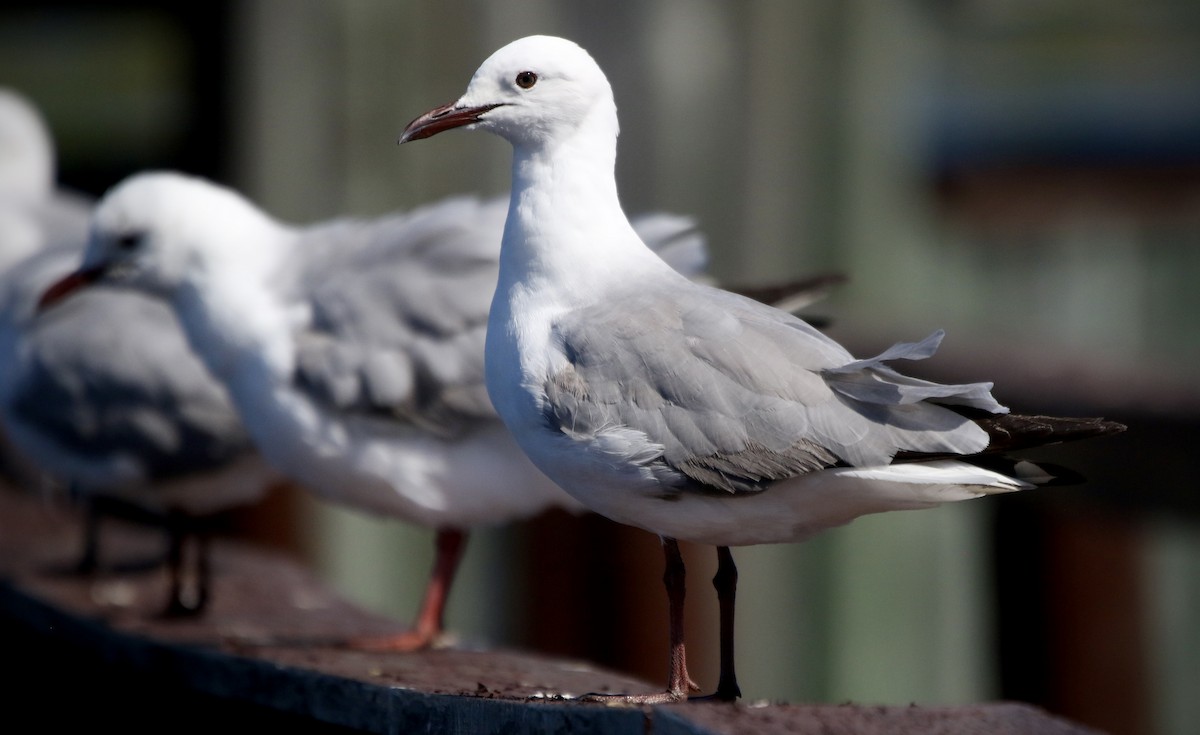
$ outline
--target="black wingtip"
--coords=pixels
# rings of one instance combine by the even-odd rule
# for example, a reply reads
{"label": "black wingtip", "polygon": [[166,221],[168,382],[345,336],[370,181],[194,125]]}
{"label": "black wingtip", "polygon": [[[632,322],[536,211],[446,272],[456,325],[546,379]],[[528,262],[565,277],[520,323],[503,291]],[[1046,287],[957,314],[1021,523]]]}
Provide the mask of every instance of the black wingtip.
{"label": "black wingtip", "polygon": [[[956,412],[973,421],[987,432],[990,442],[983,451],[976,455],[930,454],[902,451],[896,454],[895,461],[907,462],[949,458],[959,459],[982,465],[981,458],[989,457],[1066,442],[1119,434],[1127,430],[1127,426],[1119,422],[1097,417],[1084,418],[1010,414],[990,414],[978,409],[959,406],[950,406]],[[1071,475],[1083,480],[1077,474],[1063,468],[1056,468],[1064,476]],[[1076,484],[1072,482],[1052,484]]]}
{"label": "black wingtip", "polygon": [[1127,426],[1119,422],[1097,417],[1078,418],[1031,415],[998,414],[974,418],[975,422],[988,432],[990,440],[987,452],[1006,452],[1065,442],[1118,434],[1127,430]]}
{"label": "black wingtip", "polygon": [[1096,435],[1104,435],[1122,433],[1128,429],[1127,425],[1114,421],[1101,418],[1093,419],[1097,424],[1097,428],[1100,433]]}

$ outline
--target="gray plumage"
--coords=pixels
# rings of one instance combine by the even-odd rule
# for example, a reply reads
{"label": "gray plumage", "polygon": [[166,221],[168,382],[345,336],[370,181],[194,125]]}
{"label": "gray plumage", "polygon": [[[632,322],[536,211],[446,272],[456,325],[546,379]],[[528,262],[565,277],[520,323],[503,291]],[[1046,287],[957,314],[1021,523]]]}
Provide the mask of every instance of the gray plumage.
{"label": "gray plumage", "polygon": [[582,438],[618,425],[645,433],[648,441],[662,446],[659,462],[678,489],[713,489],[732,493],[760,491],[770,482],[838,464],[860,466],[888,464],[897,452],[970,454],[984,449],[988,438],[972,421],[940,404],[968,406],[987,411],[1004,411],[989,394],[990,384],[941,385],[903,376],[883,363],[899,359],[924,359],[935,351],[941,332],[915,344],[899,344],[872,359],[854,360],[844,349],[799,319],[731,293],[680,283],[668,300],[646,288],[632,289],[607,303],[573,310],[554,324],[552,340],[560,345],[570,365],[546,381],[545,417],[548,428]]}

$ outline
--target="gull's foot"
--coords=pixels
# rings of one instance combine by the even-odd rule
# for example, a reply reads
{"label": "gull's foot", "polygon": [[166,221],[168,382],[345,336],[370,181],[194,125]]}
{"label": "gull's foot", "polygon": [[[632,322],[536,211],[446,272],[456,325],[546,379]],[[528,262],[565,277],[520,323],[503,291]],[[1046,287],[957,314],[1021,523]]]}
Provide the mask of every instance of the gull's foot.
{"label": "gull's foot", "polygon": [[[707,695],[691,697],[689,701],[702,702],[734,702],[742,696],[741,691],[735,677],[723,675],[719,682],[716,690],[712,693]],[[694,683],[689,679],[694,691]]]}
{"label": "gull's foot", "polygon": [[327,648],[342,649],[347,648],[348,642],[344,637],[313,635],[281,635],[267,634],[265,635],[234,635],[222,636],[221,641],[224,646],[236,651],[250,651],[274,648],[302,649]]}
{"label": "gull's foot", "polygon": [[345,642],[345,647],[355,650],[377,652],[411,652],[429,649],[435,647],[440,641],[440,634],[411,630],[393,635],[367,636],[351,638]]}
{"label": "gull's foot", "polygon": [[734,702],[741,697],[740,691],[735,691],[731,692],[718,690],[708,695],[693,696],[688,699],[689,702]]}
{"label": "gull's foot", "polygon": [[601,703],[610,706],[636,706],[666,704],[688,701],[688,694],[684,692],[668,691],[646,694],[610,694],[590,693],[579,696],[576,701]]}

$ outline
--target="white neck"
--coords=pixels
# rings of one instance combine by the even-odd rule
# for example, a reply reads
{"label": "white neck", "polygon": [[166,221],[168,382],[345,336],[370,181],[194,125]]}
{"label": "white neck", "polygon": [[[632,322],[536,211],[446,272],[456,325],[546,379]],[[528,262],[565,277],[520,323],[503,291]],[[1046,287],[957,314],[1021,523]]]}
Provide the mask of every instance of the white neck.
{"label": "white neck", "polygon": [[621,209],[615,182],[616,137],[602,124],[583,124],[572,137],[551,143],[541,142],[514,145],[512,191],[500,262],[500,288],[521,284],[526,288],[577,295],[587,292],[599,282],[617,281],[630,273],[630,262],[657,263],[646,268],[667,267],[641,241]]}
{"label": "white neck", "polygon": [[279,287],[286,256],[283,237],[256,237],[244,250],[252,256],[239,261],[237,268],[219,267],[199,269],[170,293],[170,299],[190,343],[211,372],[236,391],[235,386],[248,370],[258,373],[264,369],[273,375],[290,375],[294,364],[291,321],[294,315],[282,298]]}

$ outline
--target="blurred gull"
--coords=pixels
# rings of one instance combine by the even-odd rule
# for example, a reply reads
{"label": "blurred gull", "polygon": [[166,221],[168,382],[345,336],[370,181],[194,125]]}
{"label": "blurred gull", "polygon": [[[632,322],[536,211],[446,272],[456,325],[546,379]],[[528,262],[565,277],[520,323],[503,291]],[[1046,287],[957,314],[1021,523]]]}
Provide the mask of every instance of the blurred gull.
{"label": "blurred gull", "polygon": [[[202,612],[209,598],[209,566],[205,522],[224,510],[259,501],[278,478],[258,456],[226,393],[190,350],[172,313],[161,304],[138,294],[97,287],[55,312],[37,316],[34,309],[43,289],[79,262],[81,246],[46,249],[15,265],[0,282],[0,414],[11,443],[50,477],[63,482],[89,502],[89,531],[81,567],[85,571],[97,565],[96,512],[107,512],[164,524],[171,540],[167,549],[172,582],[166,612],[172,615]],[[197,536],[195,589],[185,589],[185,540]]]}
{"label": "blurred gull", "polygon": [[[58,244],[83,242],[91,205],[84,197],[61,192],[56,187],[56,162],[52,135],[43,117],[32,101],[13,89],[0,87],[0,274],[5,273],[16,263],[43,248]],[[27,483],[40,472],[5,437],[1,443],[4,473],[21,483]]]}
{"label": "blurred gull", "polygon": [[722,668],[715,697],[730,700],[740,695],[733,669],[732,611],[736,573],[728,546],[798,541],[867,513],[914,508],[1030,488],[1054,480],[1048,467],[981,454],[1121,431],[1124,426],[1102,420],[1012,416],[990,395],[991,383],[944,385],[906,377],[884,363],[932,357],[942,337],[940,332],[918,343],[895,345],[877,357],[860,360],[798,317],[681,277],[647,249],[620,209],[614,176],[618,123],[611,88],[601,69],[583,49],[564,39],[532,36],[503,47],[482,64],[461,99],[420,116],[405,129],[401,143],[464,125],[492,132],[513,144],[512,191],[486,345],[487,388],[498,412],[533,462],[589,509],[663,537],[672,644],[667,691],[648,695],[593,695],[627,703],[683,700],[694,687],[685,667],[682,620],[684,571],[676,539],[718,546],[718,588],[722,613]]}
{"label": "blurred gull", "polygon": [[7,440],[8,464],[22,482],[33,483],[44,477],[81,495],[88,507],[81,571],[90,571],[98,565],[97,514],[103,510],[168,523],[171,582],[167,613],[182,614],[201,612],[208,598],[208,563],[204,538],[198,539],[197,576],[192,589],[185,589],[183,564],[185,538],[199,528],[197,518],[262,498],[275,476],[257,456],[223,388],[209,374],[187,345],[172,313],[160,302],[135,293],[99,287],[54,313],[36,319],[35,308],[43,289],[80,261],[91,205],[84,197],[57,188],[52,140],[35,107],[15,92],[0,89],[0,417]]}
{"label": "blurred gull", "polygon": [[[52,303],[85,284],[99,279],[156,294],[172,305],[194,349],[225,384],[261,451],[276,467],[328,500],[436,529],[435,567],[413,626],[401,636],[353,642],[362,647],[407,651],[433,644],[441,633],[444,605],[468,529],[526,518],[554,506],[579,511],[581,507],[532,465],[496,416],[484,387],[483,352],[487,314],[495,284],[506,203],[464,197],[373,220],[345,219],[299,228],[278,223],[234,191],[201,179],[165,171],[133,176],[110,191],[98,205],[82,267],[47,291],[43,303]],[[704,268],[705,244],[688,218],[653,214],[638,223],[664,255],[689,273]]]}
{"label": "blurred gull", "polygon": [[55,151],[50,131],[40,113],[30,100],[14,90],[0,87],[0,272],[46,245],[79,240],[79,236],[86,228],[90,204],[84,196],[57,187]]}

